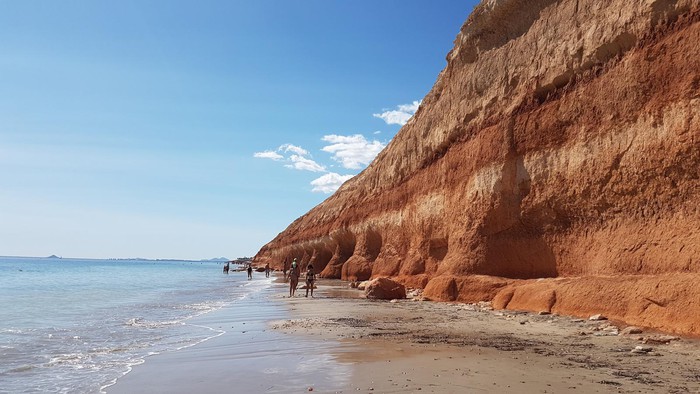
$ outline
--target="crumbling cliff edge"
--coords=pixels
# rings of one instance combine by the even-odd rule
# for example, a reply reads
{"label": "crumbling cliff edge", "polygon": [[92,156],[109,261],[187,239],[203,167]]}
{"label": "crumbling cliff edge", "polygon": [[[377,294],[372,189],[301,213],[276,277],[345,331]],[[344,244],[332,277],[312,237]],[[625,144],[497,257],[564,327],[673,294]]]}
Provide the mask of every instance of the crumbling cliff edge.
{"label": "crumbling cliff edge", "polygon": [[415,115],[366,170],[343,185],[335,194],[296,221],[260,250],[253,261],[279,268],[286,257],[313,263],[324,277],[351,280],[390,275],[409,286],[424,288],[429,299],[448,301],[493,300],[495,307],[578,315],[602,313],[612,319],[682,334],[700,334],[700,2],[693,0],[483,0],[464,24],[447,59],[447,65]]}

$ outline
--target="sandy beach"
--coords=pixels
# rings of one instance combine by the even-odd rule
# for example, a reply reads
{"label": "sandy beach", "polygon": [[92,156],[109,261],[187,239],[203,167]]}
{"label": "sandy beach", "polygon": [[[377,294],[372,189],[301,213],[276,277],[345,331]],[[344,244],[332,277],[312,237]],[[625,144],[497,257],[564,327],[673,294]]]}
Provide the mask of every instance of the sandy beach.
{"label": "sandy beach", "polygon": [[700,392],[700,343],[697,339],[673,337],[646,331],[636,334],[622,334],[623,325],[607,321],[592,321],[559,316],[493,310],[487,305],[452,304],[410,300],[392,301],[374,301],[358,298],[363,293],[339,281],[321,281],[315,298],[286,298],[286,285],[278,282],[252,302],[256,312],[245,315],[225,310],[210,314],[197,323],[227,331],[221,336],[187,349],[150,357],[109,389],[108,393],[169,392],[323,392],[338,393],[361,392],[395,393],[404,392],[466,393],[671,393]]}

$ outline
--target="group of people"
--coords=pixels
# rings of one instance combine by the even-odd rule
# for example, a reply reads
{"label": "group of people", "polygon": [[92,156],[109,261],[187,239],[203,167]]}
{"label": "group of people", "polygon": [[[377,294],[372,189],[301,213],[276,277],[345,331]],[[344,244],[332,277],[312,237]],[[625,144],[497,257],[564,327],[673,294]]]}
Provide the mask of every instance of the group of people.
{"label": "group of people", "polygon": [[[248,264],[246,270],[248,275],[248,279],[252,281],[252,278],[253,268],[251,264]],[[230,270],[230,262],[226,262],[223,268],[223,273],[228,274]],[[266,264],[265,269],[266,278],[267,277],[271,276],[270,275],[271,270],[269,264]]]}
{"label": "group of people", "polygon": [[[301,277],[300,267],[295,257],[292,262],[288,277],[290,285],[289,296],[290,298],[294,296],[298,286],[300,275]],[[310,262],[307,266],[306,275],[306,292],[305,297],[309,297],[309,291],[311,292],[311,296],[313,299],[313,293],[316,277],[313,266]],[[287,278],[287,264],[285,259],[284,267],[283,271],[285,276],[285,281]]]}
{"label": "group of people", "polygon": [[[252,280],[252,273],[253,271],[252,264],[248,264],[247,271],[248,276],[248,280]],[[270,268],[269,264],[266,264],[264,269],[266,277],[269,278],[271,269]]]}
{"label": "group of people", "polygon": [[[283,267],[284,281],[289,280],[290,287],[289,288],[289,296],[290,298],[294,296],[298,286],[301,273],[300,264],[296,263],[298,259],[294,258],[289,269],[288,268],[288,264],[286,258]],[[306,292],[305,297],[309,297],[309,291],[313,299],[313,292],[316,279],[316,275],[312,264],[310,262],[306,268]],[[253,267],[249,263],[246,269],[248,277],[248,280],[252,280]],[[265,276],[269,278],[271,270],[269,264],[265,264]],[[224,267],[224,273],[229,273],[229,263],[227,262]]]}

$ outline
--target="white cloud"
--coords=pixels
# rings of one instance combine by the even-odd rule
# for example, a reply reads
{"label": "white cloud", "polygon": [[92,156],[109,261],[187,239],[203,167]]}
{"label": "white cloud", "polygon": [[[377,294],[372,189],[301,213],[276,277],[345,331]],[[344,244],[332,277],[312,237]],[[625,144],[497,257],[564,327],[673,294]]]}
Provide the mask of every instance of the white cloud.
{"label": "white cloud", "polygon": [[353,169],[359,169],[369,164],[386,145],[376,140],[369,142],[363,135],[358,134],[350,136],[330,135],[323,136],[322,140],[332,144],[322,148],[323,151],[333,154],[332,159],[339,162],[344,168]]}
{"label": "white cloud", "polygon": [[381,131],[376,131],[372,134],[378,135],[376,134],[381,134]]}
{"label": "white cloud", "polygon": [[336,173],[331,172],[320,177],[312,181],[311,184],[313,187],[312,192],[319,192],[323,193],[328,194],[335,192],[343,183],[353,177],[355,175],[340,175]]}
{"label": "white cloud", "polygon": [[[313,192],[317,192],[329,194],[335,191],[346,181],[355,175],[341,175],[329,170],[333,165],[327,166],[312,159],[311,153],[305,149],[299,146],[287,143],[280,146],[275,150],[268,150],[254,153],[253,157],[269,159],[282,162],[285,167],[302,171],[326,173],[311,182]],[[382,142],[375,140],[370,141],[360,134],[346,136],[333,134],[322,137],[322,141],[328,143],[321,150],[331,154],[333,160],[339,163],[338,167],[349,169],[361,169],[368,165],[385,146]]]}
{"label": "white cloud", "polygon": [[421,103],[421,101],[414,101],[410,104],[407,104],[399,105],[397,110],[410,113],[415,113],[418,109]]}
{"label": "white cloud", "polygon": [[[282,144],[276,151],[268,150],[261,152],[256,152],[253,156],[257,158],[264,158],[276,161],[284,161],[290,164],[285,164],[285,167],[299,170],[317,172],[326,172],[326,168],[308,157],[312,156],[308,151],[298,146],[291,144]],[[292,154],[287,157],[285,154],[291,152]]]}
{"label": "white cloud", "polygon": [[414,101],[410,104],[406,104],[398,105],[396,110],[390,110],[377,114],[373,114],[374,117],[379,118],[383,120],[388,124],[395,124],[404,126],[417,110],[421,102],[419,101]]}
{"label": "white cloud", "polygon": [[292,151],[291,152],[301,156],[309,156],[309,152],[301,147],[290,144],[284,144],[284,145],[279,146],[278,151],[288,152]]}
{"label": "white cloud", "polygon": [[279,161],[283,159],[284,157],[276,152],[268,150],[267,151],[259,152],[254,153],[253,157],[258,158],[263,158],[270,159],[275,161]]}
{"label": "white cloud", "polygon": [[320,165],[313,160],[303,157],[299,155],[291,155],[289,159],[291,162],[291,164],[286,164],[285,167],[301,170],[316,172],[325,172],[326,170],[324,166]]}

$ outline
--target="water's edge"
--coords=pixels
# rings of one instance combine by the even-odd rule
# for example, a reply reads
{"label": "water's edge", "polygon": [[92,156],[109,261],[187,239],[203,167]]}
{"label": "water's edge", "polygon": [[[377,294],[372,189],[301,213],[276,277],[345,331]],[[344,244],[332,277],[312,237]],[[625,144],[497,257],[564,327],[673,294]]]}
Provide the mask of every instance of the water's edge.
{"label": "water's edge", "polygon": [[292,312],[283,301],[288,286],[271,278],[265,280],[266,286],[242,299],[216,311],[211,312],[191,320],[188,324],[197,324],[223,333],[186,348],[148,357],[145,362],[137,366],[104,389],[108,394],[133,393],[154,393],[217,392],[229,390],[235,386],[237,392],[256,392],[279,393],[311,387],[323,392],[336,391],[345,386],[350,379],[352,370],[349,365],[337,361],[335,355],[341,345],[335,341],[325,341],[314,338],[294,336],[268,329],[271,322],[293,318]]}

